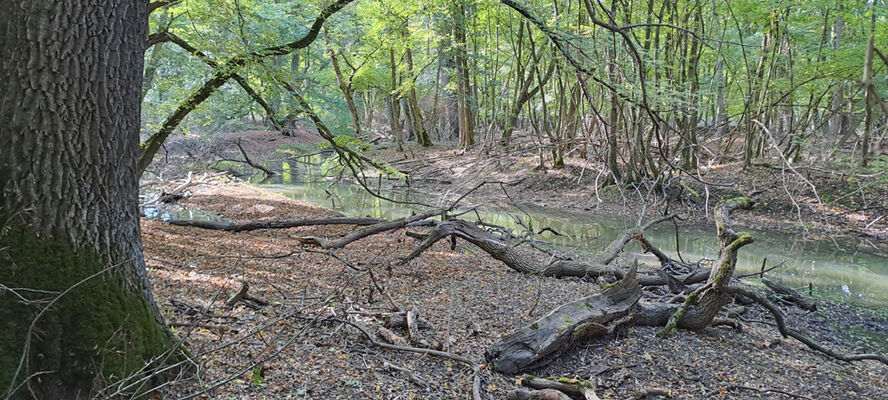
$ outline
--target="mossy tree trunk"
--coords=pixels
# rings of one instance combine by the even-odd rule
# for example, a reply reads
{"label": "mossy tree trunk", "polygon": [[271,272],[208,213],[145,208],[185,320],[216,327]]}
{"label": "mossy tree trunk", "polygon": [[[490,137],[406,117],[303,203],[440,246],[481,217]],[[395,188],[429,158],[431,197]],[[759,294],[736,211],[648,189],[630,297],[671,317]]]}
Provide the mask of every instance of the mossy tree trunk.
{"label": "mossy tree trunk", "polygon": [[0,224],[0,282],[5,287],[0,293],[0,391],[4,396],[72,399],[88,397],[103,382],[116,381],[137,370],[165,350],[171,341],[151,294],[141,249],[137,192],[141,86],[148,2],[71,0],[63,3],[51,0],[4,1],[0,21]]}

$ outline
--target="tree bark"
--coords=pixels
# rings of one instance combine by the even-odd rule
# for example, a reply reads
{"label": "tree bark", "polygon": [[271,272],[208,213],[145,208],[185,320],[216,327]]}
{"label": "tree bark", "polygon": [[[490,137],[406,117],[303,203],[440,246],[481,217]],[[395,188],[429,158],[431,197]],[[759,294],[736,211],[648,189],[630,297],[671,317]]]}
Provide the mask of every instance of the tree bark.
{"label": "tree bark", "polygon": [[343,94],[347,104],[351,119],[354,137],[357,139],[361,138],[360,118],[354,101],[353,94],[350,83],[344,76],[334,49],[332,48],[328,33],[325,31],[325,37],[328,49],[328,54],[331,60],[332,66],[337,79],[338,85]]}
{"label": "tree bark", "polygon": [[27,384],[37,398],[88,398],[103,380],[125,378],[163,352],[170,343],[170,333],[163,328],[162,319],[152,297],[142,255],[137,198],[138,158],[141,89],[148,2],[72,0],[63,4],[52,0],[5,1],[0,18],[0,207],[0,219],[4,227],[0,241],[0,283],[8,287],[34,289],[40,291],[0,291],[0,328],[3,344],[0,348],[0,390],[14,399],[25,395],[18,390],[35,372],[48,371]]}
{"label": "tree bark", "polygon": [[403,151],[403,130],[400,121],[400,108],[399,97],[397,93],[398,87],[398,81],[397,66],[395,62],[394,49],[390,47],[389,52],[391,88],[390,94],[388,98],[390,123],[393,136],[399,151]]}

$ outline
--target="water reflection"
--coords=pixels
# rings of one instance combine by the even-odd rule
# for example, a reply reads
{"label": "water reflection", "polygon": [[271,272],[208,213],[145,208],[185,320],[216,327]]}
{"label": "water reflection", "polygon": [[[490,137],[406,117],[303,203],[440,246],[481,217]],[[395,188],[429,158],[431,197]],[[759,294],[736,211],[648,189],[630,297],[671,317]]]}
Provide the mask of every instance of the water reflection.
{"label": "water reflection", "polygon": [[[760,270],[764,257],[769,266],[785,261],[783,266],[767,274],[774,280],[807,292],[809,285],[817,295],[848,301],[869,306],[888,306],[888,257],[858,249],[859,243],[849,240],[835,240],[828,238],[813,240],[796,235],[748,229],[756,241],[742,250],[738,257],[737,269],[739,273],[755,272]],[[490,206],[477,214],[486,222],[521,230],[521,225],[531,227],[535,232],[546,226],[562,234],[558,236],[547,231],[537,237],[553,244],[559,249],[581,254],[588,254],[600,250],[624,230],[635,224],[631,220],[524,205],[520,209],[500,210]],[[389,219],[409,215],[413,209],[374,197],[358,186],[338,183],[318,172],[317,168],[290,162],[283,165],[285,173],[261,184],[265,188],[303,202],[334,208],[344,214]],[[694,226],[680,225],[677,245],[684,260],[713,259],[717,257],[718,248],[714,226]],[[663,223],[645,234],[650,241],[672,257],[677,259],[675,230],[671,223]],[[637,258],[644,263],[655,264],[656,260],[653,256],[642,254],[639,246],[632,242],[623,254],[623,258]],[[423,199],[407,190],[385,194],[398,201],[435,200]],[[468,219],[478,219],[474,212],[462,217]],[[318,159],[308,160],[316,164]]]}

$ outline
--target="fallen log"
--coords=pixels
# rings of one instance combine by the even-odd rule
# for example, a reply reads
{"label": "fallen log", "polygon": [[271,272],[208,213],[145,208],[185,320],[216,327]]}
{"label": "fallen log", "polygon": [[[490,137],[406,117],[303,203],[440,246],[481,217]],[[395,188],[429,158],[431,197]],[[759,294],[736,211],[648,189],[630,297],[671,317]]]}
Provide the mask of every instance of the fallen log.
{"label": "fallen log", "polygon": [[521,389],[516,389],[509,392],[506,399],[509,400],[572,400],[571,398],[562,392],[554,389],[546,389],[529,391]]}
{"label": "fallen log", "polygon": [[538,390],[544,390],[549,389],[558,391],[569,396],[569,398],[583,400],[600,400],[593,388],[592,382],[580,379],[562,378],[541,378],[530,375],[524,375],[521,379],[521,385]]}
{"label": "fallen log", "polygon": [[365,217],[329,217],[325,218],[260,221],[255,221],[239,223],[234,223],[215,221],[188,220],[174,219],[168,221],[170,224],[178,226],[187,226],[213,230],[220,230],[230,232],[241,232],[265,229],[282,229],[307,226],[328,225],[352,225],[365,226],[377,224],[386,221],[380,219]]}
{"label": "fallen log", "polygon": [[496,371],[506,374],[512,374],[543,364],[553,356],[576,341],[605,336],[611,333],[610,323],[628,315],[642,294],[636,278],[637,262],[630,269],[623,279],[602,292],[558,307],[547,315],[531,324],[507,336],[487,349],[485,355]]}
{"label": "fallen log", "polygon": [[783,300],[794,304],[803,309],[810,311],[816,311],[817,307],[815,303],[794,290],[790,288],[762,278],[762,283],[776,294]]}

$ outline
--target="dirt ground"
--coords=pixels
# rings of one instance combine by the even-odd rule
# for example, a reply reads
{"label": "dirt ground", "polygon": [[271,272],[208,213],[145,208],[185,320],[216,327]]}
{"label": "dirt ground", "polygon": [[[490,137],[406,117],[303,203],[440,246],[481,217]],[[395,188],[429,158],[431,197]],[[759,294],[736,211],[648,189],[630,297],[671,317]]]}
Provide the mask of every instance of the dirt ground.
{"label": "dirt ground", "polygon": [[[246,399],[470,399],[472,371],[460,363],[427,355],[376,348],[345,320],[368,327],[373,334],[383,321],[368,314],[393,307],[416,307],[429,327],[420,331],[421,340],[441,343],[446,351],[465,356],[482,365],[482,391],[491,398],[500,399],[517,386],[516,377],[494,373],[485,365],[484,350],[504,335],[539,318],[558,305],[599,290],[598,285],[574,279],[554,279],[520,275],[472,247],[461,245],[452,251],[443,241],[404,266],[394,265],[418,243],[399,230],[361,240],[339,250],[323,251],[302,245],[297,236],[339,237],[357,228],[349,226],[325,226],[233,233],[175,226],[159,221],[142,219],[144,248],[157,303],[202,368],[184,373],[178,381],[162,390],[156,398],[174,398],[193,394],[199,398]],[[664,389],[677,399],[753,399],[790,398],[835,399],[888,399],[888,366],[872,361],[853,363],[836,362],[791,339],[781,339],[767,315],[753,309],[745,315],[742,331],[713,327],[697,335],[683,330],[664,339],[656,338],[652,328],[634,328],[605,340],[579,344],[547,366],[529,373],[539,376],[567,376],[593,380],[602,399],[627,399],[637,391],[651,388]],[[233,220],[260,220],[333,216],[333,211],[297,202],[250,186],[222,179],[195,188],[183,206],[214,212]],[[849,327],[866,327],[888,334],[886,322],[866,312],[839,305],[823,304],[814,314],[787,307],[791,324],[809,331],[813,337],[839,349],[860,346],[850,341]],[[224,304],[245,282],[250,284],[248,293],[267,301],[267,306],[244,300],[229,308]]]}

